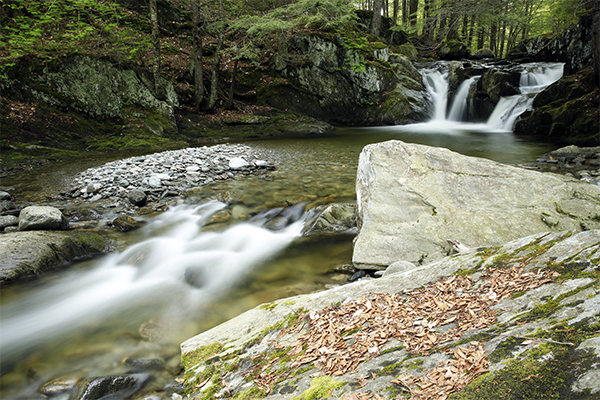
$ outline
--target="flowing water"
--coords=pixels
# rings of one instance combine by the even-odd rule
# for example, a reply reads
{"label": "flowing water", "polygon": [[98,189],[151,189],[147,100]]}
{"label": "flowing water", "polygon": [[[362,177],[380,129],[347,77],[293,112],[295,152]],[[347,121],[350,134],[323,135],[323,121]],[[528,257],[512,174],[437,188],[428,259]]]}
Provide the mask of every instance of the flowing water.
{"label": "flowing water", "polygon": [[[365,145],[392,139],[443,147],[472,156],[484,157],[508,164],[530,163],[541,154],[553,150],[555,146],[515,137],[508,131],[455,121],[454,129],[447,129],[447,99],[438,99],[445,115],[437,114],[429,124],[370,128],[339,128],[327,136],[273,140],[248,143],[269,153],[278,168],[268,179],[252,177],[239,181],[224,181],[200,188],[188,196],[186,202],[148,220],[144,228],[124,235],[130,244],[125,250],[74,265],[67,270],[47,274],[37,281],[9,285],[1,290],[0,331],[2,371],[1,394],[3,398],[28,399],[43,398],[37,391],[42,383],[64,376],[75,378],[127,373],[134,369],[124,360],[157,358],[165,361],[165,370],[150,386],[157,390],[171,381],[179,371],[179,342],[261,303],[345,283],[347,276],[332,272],[333,266],[351,261],[351,236],[309,239],[299,237],[303,221],[298,204],[314,205],[355,200],[354,184],[358,155]],[[72,174],[72,166],[57,164],[28,175],[31,183],[17,187],[22,194],[30,187],[44,194],[57,193],[66,181],[45,178]],[[255,210],[290,205],[298,220],[280,231],[274,232],[248,220]],[[219,191],[239,191],[240,203],[227,211],[234,216],[241,222],[210,225],[205,224],[216,213],[224,211],[224,204],[206,199]],[[449,119],[462,114],[452,104]],[[538,85],[540,81],[527,78],[526,86]]]}

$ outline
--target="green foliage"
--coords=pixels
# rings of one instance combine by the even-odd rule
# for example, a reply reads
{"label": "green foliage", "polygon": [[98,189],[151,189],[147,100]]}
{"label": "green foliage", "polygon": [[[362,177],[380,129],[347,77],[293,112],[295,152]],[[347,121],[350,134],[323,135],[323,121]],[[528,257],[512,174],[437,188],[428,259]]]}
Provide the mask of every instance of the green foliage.
{"label": "green foliage", "polygon": [[62,0],[44,1],[28,0],[8,0],[1,3],[2,19],[0,34],[1,59],[5,67],[12,65],[17,58],[29,54],[45,59],[72,53],[91,53],[111,55],[118,59],[140,61],[144,53],[150,49],[149,22],[111,0]]}

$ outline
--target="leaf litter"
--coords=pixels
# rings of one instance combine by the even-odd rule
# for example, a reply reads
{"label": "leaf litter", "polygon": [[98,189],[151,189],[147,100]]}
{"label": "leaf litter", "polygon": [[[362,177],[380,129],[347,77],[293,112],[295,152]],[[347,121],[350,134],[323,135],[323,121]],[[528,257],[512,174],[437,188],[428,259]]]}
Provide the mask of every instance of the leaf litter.
{"label": "leaf litter", "polygon": [[[286,370],[293,370],[309,363],[319,371],[312,376],[322,375],[337,376],[356,372],[359,364],[377,357],[385,344],[392,338],[398,339],[411,354],[428,355],[430,350],[440,345],[458,340],[465,332],[489,327],[497,321],[496,312],[490,308],[505,298],[515,293],[536,288],[555,279],[559,275],[552,271],[526,271],[523,264],[509,269],[497,268],[489,269],[475,283],[471,276],[454,275],[419,289],[401,291],[397,293],[369,293],[360,298],[342,305],[326,307],[322,310],[306,313],[293,327],[281,331],[280,338],[286,335],[302,333],[308,323],[308,329],[290,345],[287,355],[292,360]],[[445,400],[452,393],[462,389],[478,376],[488,371],[488,361],[482,344],[473,341],[468,348],[458,347],[451,352],[455,358],[445,361],[422,377],[402,375],[392,381],[411,393],[413,400]],[[275,384],[287,375],[281,371],[270,371],[266,366],[254,380],[260,388],[269,392]],[[366,392],[346,394],[338,400],[380,400],[384,398],[376,394]],[[357,378],[361,389],[369,377]]]}

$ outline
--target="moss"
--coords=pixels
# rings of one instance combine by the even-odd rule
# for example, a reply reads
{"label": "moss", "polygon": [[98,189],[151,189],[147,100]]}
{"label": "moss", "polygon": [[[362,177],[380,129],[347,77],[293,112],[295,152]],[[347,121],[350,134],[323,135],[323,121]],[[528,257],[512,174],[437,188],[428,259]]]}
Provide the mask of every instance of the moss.
{"label": "moss", "polygon": [[478,378],[462,391],[451,395],[450,399],[459,400],[534,399],[589,399],[596,398],[588,393],[577,394],[571,392],[570,387],[574,380],[580,375],[583,370],[588,369],[597,357],[592,357],[569,347],[552,344],[543,344],[517,359],[507,361],[506,366],[497,372],[485,374]]}
{"label": "moss", "polygon": [[268,311],[272,311],[273,309],[277,307],[277,304],[274,302],[269,303],[262,304],[257,308]]}
{"label": "moss", "polygon": [[454,274],[454,275],[463,276],[470,276],[474,274],[479,271],[479,267],[477,266],[470,268],[461,268],[457,270]]}
{"label": "moss", "polygon": [[237,392],[232,398],[232,400],[251,400],[263,398],[266,396],[266,393],[258,388],[259,387],[252,387],[239,392]]}
{"label": "moss", "polygon": [[558,296],[554,299],[550,299],[544,303],[536,305],[532,310],[520,318],[520,320],[531,321],[538,319],[538,318],[547,317],[556,311],[563,306],[560,304],[562,300],[566,298],[574,295],[588,288],[595,286],[598,282],[593,282],[591,283],[562,294]]}
{"label": "moss", "polygon": [[314,378],[312,381],[310,388],[305,391],[299,396],[295,397],[294,400],[311,400],[326,399],[332,396],[333,391],[342,387],[347,384],[345,382],[341,382],[336,380],[331,377],[327,376],[322,376]]}

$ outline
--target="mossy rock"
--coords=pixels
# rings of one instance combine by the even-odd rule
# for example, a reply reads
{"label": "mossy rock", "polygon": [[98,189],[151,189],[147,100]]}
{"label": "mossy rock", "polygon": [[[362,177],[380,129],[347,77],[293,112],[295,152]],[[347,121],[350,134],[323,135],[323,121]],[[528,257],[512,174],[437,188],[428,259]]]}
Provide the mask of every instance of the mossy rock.
{"label": "mossy rock", "polygon": [[450,40],[443,43],[438,52],[439,59],[448,60],[455,60],[462,59],[468,57],[469,53],[467,46],[463,42],[452,40]]}

